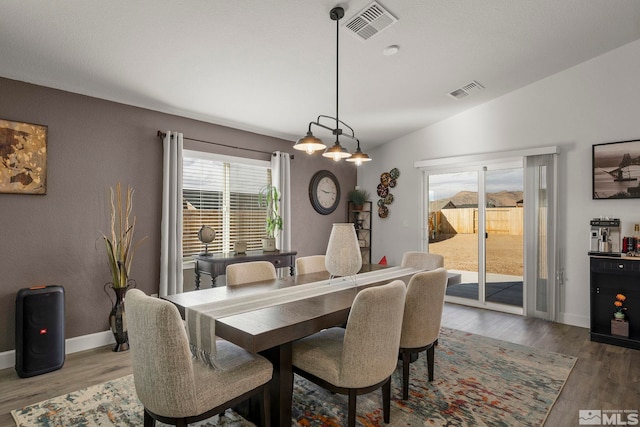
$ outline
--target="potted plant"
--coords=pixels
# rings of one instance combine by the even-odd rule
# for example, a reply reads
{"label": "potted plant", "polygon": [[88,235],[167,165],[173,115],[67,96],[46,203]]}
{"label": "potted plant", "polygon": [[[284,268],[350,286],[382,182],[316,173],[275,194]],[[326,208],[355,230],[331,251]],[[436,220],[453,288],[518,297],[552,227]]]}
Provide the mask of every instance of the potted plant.
{"label": "potted plant", "polygon": [[626,295],[620,293],[616,295],[616,299],[614,302],[614,306],[616,307],[616,311],[614,313],[614,317],[621,320],[625,318],[625,314],[624,311],[628,309],[622,305],[624,304],[624,303],[626,299]]}
{"label": "potted plant", "polygon": [[279,207],[280,195],[276,187],[271,185],[267,185],[261,190],[259,196],[259,205],[266,209],[265,225],[266,237],[262,239],[263,247],[263,251],[275,251],[275,237],[280,230],[282,230],[283,226],[282,218],[279,214]]}
{"label": "potted plant", "polygon": [[[135,281],[129,278],[129,274],[135,251],[140,244],[145,240],[146,236],[134,244],[134,240],[136,217],[131,218],[133,203],[133,194],[134,190],[130,187],[127,188],[126,200],[123,207],[121,184],[117,183],[115,190],[110,187],[110,224],[111,232],[109,237],[103,232],[103,237],[106,247],[109,268],[112,280],[104,285],[104,289],[112,302],[112,308],[109,318],[109,322],[116,341],[113,351],[123,351],[128,349],[128,338],[123,303],[126,291],[130,287],[135,287]],[[116,297],[115,303],[107,291],[108,286],[114,290]]]}
{"label": "potted plant", "polygon": [[356,188],[348,192],[348,199],[352,202],[354,206],[354,210],[361,210],[364,203],[368,201],[370,196],[368,191]]}

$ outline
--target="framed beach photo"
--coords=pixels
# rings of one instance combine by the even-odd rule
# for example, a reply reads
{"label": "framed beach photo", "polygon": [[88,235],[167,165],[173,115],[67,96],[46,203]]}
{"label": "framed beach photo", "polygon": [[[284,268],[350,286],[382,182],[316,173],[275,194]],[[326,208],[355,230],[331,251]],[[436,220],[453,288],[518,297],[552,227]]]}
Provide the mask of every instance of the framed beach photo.
{"label": "framed beach photo", "polygon": [[0,119],[0,193],[33,194],[46,194],[47,150],[47,127],[42,125],[4,120]]}
{"label": "framed beach photo", "polygon": [[617,199],[640,198],[640,139],[633,140],[596,144],[592,146],[592,164],[593,168],[592,183],[592,199]]}

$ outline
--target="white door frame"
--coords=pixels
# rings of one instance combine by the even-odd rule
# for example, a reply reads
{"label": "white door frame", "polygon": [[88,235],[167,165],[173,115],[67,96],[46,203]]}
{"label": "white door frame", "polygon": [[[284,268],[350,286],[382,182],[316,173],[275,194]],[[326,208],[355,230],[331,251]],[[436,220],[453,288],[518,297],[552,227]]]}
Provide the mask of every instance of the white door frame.
{"label": "white door frame", "polygon": [[[547,312],[536,311],[536,302],[537,268],[530,267],[536,265],[539,246],[530,244],[530,240],[537,240],[537,222],[534,210],[538,207],[537,202],[525,203],[525,209],[530,209],[529,213],[525,213],[525,236],[523,284],[523,308],[511,307],[499,304],[486,303],[482,284],[485,280],[485,239],[478,239],[478,249],[479,301],[453,297],[447,297],[448,301],[548,319],[555,320],[557,316],[557,296],[558,292],[557,273],[557,193],[557,161],[558,147],[550,146],[530,149],[423,160],[415,162],[414,166],[423,172],[420,213],[423,228],[422,251],[428,251],[429,230],[428,225],[428,197],[424,187],[428,182],[426,178],[429,174],[468,171],[476,171],[482,168],[513,161],[522,163],[524,158],[535,156],[554,155],[550,171],[552,177],[548,181],[548,203],[554,205],[548,210],[547,251]],[[533,177],[527,170],[525,162],[525,196],[538,187],[531,181]],[[478,206],[484,206],[484,173],[479,173]],[[479,209],[480,232],[484,233],[485,225],[483,209]],[[537,199],[534,192],[528,196]]]}

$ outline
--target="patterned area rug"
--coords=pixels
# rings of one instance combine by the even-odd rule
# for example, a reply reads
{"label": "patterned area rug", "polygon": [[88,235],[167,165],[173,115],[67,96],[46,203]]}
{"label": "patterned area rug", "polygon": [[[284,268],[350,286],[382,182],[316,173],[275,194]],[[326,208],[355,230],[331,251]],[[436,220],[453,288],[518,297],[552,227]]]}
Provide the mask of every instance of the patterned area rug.
{"label": "patterned area rug", "polygon": [[[391,415],[391,426],[541,426],[559,394],[576,361],[574,357],[553,353],[450,329],[443,329],[436,349],[434,382],[429,383],[426,378],[426,358],[423,352],[411,366],[410,398],[405,402],[401,401],[401,372],[397,369],[393,377]],[[128,376],[12,411],[17,426],[142,426],[142,407],[135,394],[132,377]],[[331,394],[296,376],[294,387],[293,417],[292,426],[342,426],[346,418],[346,396]],[[380,391],[357,397],[358,424],[364,426],[383,426]],[[231,410],[221,417],[214,417],[195,426],[253,426]]]}

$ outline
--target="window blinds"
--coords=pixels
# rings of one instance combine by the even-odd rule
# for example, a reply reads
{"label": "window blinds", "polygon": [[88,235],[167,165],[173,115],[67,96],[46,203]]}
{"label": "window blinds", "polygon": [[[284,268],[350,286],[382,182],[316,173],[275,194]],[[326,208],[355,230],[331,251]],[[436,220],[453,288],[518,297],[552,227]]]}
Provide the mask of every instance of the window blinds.
{"label": "window blinds", "polygon": [[216,238],[208,247],[208,251],[216,253],[233,251],[233,244],[237,241],[246,241],[248,250],[261,249],[262,245],[261,240],[265,235],[265,223],[266,209],[258,205],[260,190],[271,183],[271,172],[267,162],[259,162],[265,165],[245,163],[239,157],[237,161],[221,160],[214,155],[194,154],[185,150],[183,164],[183,213],[183,257],[186,258],[204,251],[204,245],[198,239],[197,232],[203,224],[213,227],[216,232]]}

